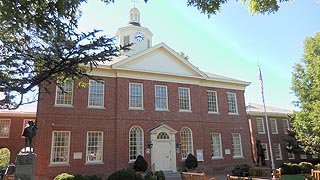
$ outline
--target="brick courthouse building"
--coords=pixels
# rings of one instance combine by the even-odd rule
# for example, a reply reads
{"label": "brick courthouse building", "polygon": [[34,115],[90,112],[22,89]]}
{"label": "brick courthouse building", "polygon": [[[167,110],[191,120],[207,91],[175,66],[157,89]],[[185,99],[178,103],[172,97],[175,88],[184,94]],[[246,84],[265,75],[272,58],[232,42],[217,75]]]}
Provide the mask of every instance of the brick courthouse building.
{"label": "brick courthouse building", "polygon": [[155,170],[171,171],[175,172],[184,169],[184,160],[190,152],[198,158],[200,168],[208,172],[212,172],[216,169],[227,169],[236,164],[252,162],[252,155],[249,131],[244,98],[244,92],[248,82],[203,72],[186,60],[163,42],[152,47],[152,31],[140,25],[140,14],[137,8],[132,8],[129,13],[129,25],[119,28],[116,34],[120,44],[135,43],[130,51],[125,51],[122,56],[116,58],[110,62],[100,65],[90,73],[101,81],[82,79],[89,84],[89,88],[77,88],[77,82],[69,81],[64,84],[64,90],[69,93],[65,94],[53,84],[48,87],[52,94],[41,94],[37,114],[39,130],[36,139],[35,148],[38,156],[37,163],[37,179],[50,179],[62,172],[75,173],[108,174],[118,169],[132,167],[137,156],[141,153]]}

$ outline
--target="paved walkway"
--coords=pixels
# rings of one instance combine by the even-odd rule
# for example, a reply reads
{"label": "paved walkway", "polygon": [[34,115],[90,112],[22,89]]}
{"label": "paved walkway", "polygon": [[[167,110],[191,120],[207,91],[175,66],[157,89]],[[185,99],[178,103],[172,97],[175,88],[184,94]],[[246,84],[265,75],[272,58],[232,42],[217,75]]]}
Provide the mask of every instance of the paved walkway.
{"label": "paved walkway", "polygon": [[[213,177],[217,179],[215,180],[226,180],[227,179],[227,175],[225,174],[216,174],[212,175],[210,174],[206,174],[207,179],[208,178],[212,178]],[[169,178],[166,178],[166,180],[181,180],[181,178],[179,177],[173,177]]]}

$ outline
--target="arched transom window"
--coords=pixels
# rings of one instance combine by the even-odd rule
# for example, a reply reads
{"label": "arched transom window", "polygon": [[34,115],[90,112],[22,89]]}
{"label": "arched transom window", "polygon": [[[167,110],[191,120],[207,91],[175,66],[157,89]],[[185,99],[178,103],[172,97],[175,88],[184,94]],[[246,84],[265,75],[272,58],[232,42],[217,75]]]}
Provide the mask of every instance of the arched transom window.
{"label": "arched transom window", "polygon": [[186,159],[189,153],[193,154],[193,150],[192,152],[193,146],[192,133],[190,128],[184,127],[186,128],[182,128],[180,133],[181,145],[181,154],[183,159]]}
{"label": "arched transom window", "polygon": [[142,128],[135,126],[130,129],[129,138],[129,160],[136,160],[137,156],[139,155],[143,155],[143,143],[144,145],[143,138],[143,132]]}
{"label": "arched transom window", "polygon": [[157,139],[169,139],[169,137],[168,133],[165,132],[161,132],[157,135]]}

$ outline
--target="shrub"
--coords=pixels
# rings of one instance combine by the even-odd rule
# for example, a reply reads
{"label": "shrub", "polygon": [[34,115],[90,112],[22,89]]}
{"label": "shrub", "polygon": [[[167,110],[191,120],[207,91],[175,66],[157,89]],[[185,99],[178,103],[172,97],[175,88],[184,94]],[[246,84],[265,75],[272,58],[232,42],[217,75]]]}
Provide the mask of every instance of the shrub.
{"label": "shrub", "polygon": [[247,164],[237,164],[239,165],[235,165],[234,169],[232,171],[232,175],[239,176],[243,176],[248,174],[249,170],[249,169],[252,167]]}
{"label": "shrub", "polygon": [[301,172],[300,166],[297,164],[293,163],[292,166],[291,164],[293,172],[291,173],[296,174],[300,174]]}
{"label": "shrub", "polygon": [[10,150],[7,148],[1,148],[0,151],[0,169],[5,168],[10,161]]}
{"label": "shrub", "polygon": [[300,162],[299,164],[301,172],[305,174],[310,174],[311,172],[311,170],[313,167],[312,163],[308,162]]}
{"label": "shrub", "polygon": [[282,168],[283,172],[283,174],[293,174],[293,169],[291,163],[283,163],[280,167]]}
{"label": "shrub", "polygon": [[74,179],[72,180],[102,180],[102,178],[96,175],[86,175],[76,174],[75,176],[74,174]]}
{"label": "shrub", "polygon": [[156,175],[155,176],[153,172],[149,171],[148,171],[145,176],[145,180],[157,180],[157,176]]}
{"label": "shrub", "polygon": [[134,170],[132,169],[121,169],[123,170],[119,170],[112,173],[107,179],[108,180],[134,180],[136,179],[136,175]]}
{"label": "shrub", "polygon": [[195,156],[190,153],[190,155],[189,153],[185,161],[185,164],[188,169],[194,169],[198,167],[198,162]]}
{"label": "shrub", "polygon": [[66,173],[62,173],[58,175],[53,179],[56,180],[74,180],[74,175],[73,175]]}
{"label": "shrub", "polygon": [[318,170],[320,170],[320,164],[319,163],[315,165],[315,169]]}
{"label": "shrub", "polygon": [[142,155],[139,155],[134,163],[134,167],[133,167],[136,171],[140,172],[144,172],[148,169],[148,165],[146,160],[145,159]]}
{"label": "shrub", "polygon": [[157,178],[157,180],[165,180],[165,176],[163,171],[157,171],[156,170],[155,175]]}

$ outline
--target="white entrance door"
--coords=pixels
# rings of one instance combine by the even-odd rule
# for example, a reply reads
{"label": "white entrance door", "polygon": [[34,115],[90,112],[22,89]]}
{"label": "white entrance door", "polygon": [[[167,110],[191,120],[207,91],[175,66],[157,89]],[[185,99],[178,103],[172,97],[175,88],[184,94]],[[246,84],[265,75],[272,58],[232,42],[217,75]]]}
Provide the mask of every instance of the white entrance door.
{"label": "white entrance door", "polygon": [[169,142],[162,141],[157,143],[157,148],[158,152],[157,153],[158,159],[155,164],[156,168],[159,170],[168,171],[172,171],[172,166],[171,168],[172,162],[171,147],[171,143]]}

